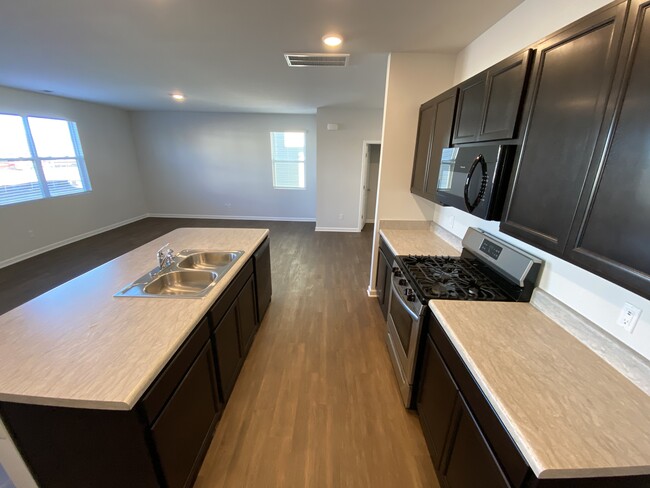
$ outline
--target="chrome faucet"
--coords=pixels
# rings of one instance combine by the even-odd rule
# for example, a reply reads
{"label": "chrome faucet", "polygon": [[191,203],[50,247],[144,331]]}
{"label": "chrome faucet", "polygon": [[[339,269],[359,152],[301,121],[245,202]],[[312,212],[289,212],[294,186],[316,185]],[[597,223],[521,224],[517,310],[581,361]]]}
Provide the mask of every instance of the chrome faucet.
{"label": "chrome faucet", "polygon": [[[174,253],[173,249],[169,248],[169,242],[163,246],[157,251],[157,256],[159,268],[159,271],[161,271],[165,268],[169,267],[173,263]],[[166,247],[167,251],[165,252]]]}

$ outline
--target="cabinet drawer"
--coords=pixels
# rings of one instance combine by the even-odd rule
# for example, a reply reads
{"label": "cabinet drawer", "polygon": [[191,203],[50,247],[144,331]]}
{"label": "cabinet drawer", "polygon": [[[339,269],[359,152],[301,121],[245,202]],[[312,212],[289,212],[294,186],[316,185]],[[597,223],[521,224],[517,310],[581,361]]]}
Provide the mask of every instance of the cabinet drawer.
{"label": "cabinet drawer", "polygon": [[148,423],[152,424],[188,370],[190,366],[210,337],[210,332],[207,318],[203,318],[194,331],[177,352],[143,396],[139,404],[140,408],[144,414]]}
{"label": "cabinet drawer", "polygon": [[151,430],[152,436],[168,488],[183,488],[197,471],[212,434],[218,411],[218,404],[214,368],[214,361],[210,344],[206,344],[157,420]]}

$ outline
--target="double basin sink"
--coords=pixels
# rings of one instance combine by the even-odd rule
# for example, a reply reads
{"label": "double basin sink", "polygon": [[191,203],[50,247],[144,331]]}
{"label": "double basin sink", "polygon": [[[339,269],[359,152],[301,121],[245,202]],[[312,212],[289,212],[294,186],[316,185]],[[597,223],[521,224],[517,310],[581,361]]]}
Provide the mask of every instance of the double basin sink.
{"label": "double basin sink", "polygon": [[201,298],[207,294],[243,254],[243,251],[217,251],[195,250],[184,250],[173,257],[171,264],[162,268],[157,267],[124,288],[113,296],[118,297],[196,298]]}

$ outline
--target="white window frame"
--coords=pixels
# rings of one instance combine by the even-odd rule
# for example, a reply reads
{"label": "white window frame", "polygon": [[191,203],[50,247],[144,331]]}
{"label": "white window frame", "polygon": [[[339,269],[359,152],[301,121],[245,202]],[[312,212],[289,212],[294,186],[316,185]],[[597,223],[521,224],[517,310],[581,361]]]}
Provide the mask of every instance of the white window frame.
{"label": "white window frame", "polygon": [[[306,153],[307,149],[307,131],[304,129],[298,129],[296,130],[276,130],[270,131],[270,139],[269,137],[270,145],[271,158],[272,174],[272,180],[273,188],[277,190],[307,190],[307,178],[306,163],[307,157]],[[303,133],[305,142],[304,146],[305,156],[305,161],[286,160],[276,159],[273,149],[274,148],[273,141],[273,136],[278,133]],[[302,187],[298,186],[276,186],[276,162],[285,163],[298,163],[303,165],[304,184]]]}
{"label": "white window frame", "polygon": [[[74,121],[53,117],[48,117],[36,115],[26,115],[1,113],[7,115],[21,117],[31,157],[19,158],[0,158],[0,161],[8,163],[17,162],[32,162],[37,178],[37,183],[43,196],[38,198],[34,198],[8,203],[0,203],[0,207],[4,207],[52,198],[57,198],[86,193],[92,191],[92,188],[88,174],[76,124]],[[46,157],[39,157],[37,153],[33,136],[28,120],[29,117],[54,120],[62,120],[67,122],[75,154],[75,156],[58,157],[54,156]],[[51,195],[42,165],[42,161],[59,161],[64,160],[76,161],[79,172],[83,190],[57,195]]]}

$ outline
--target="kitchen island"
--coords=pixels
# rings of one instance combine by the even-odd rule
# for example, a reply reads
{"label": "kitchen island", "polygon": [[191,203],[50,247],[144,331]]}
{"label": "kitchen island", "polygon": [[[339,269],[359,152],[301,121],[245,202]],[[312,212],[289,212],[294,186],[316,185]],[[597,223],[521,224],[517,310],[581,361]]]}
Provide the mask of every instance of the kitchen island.
{"label": "kitchen island", "polygon": [[[0,317],[1,338],[0,343],[0,414],[40,486],[185,486],[195,474],[260,321],[264,308],[257,298],[270,297],[270,264],[266,229],[191,229],[178,229],[109,262],[34,299]],[[242,255],[204,298],[117,298],[112,295],[156,265],[156,251],[168,242],[177,250],[188,249],[243,251]]]}

